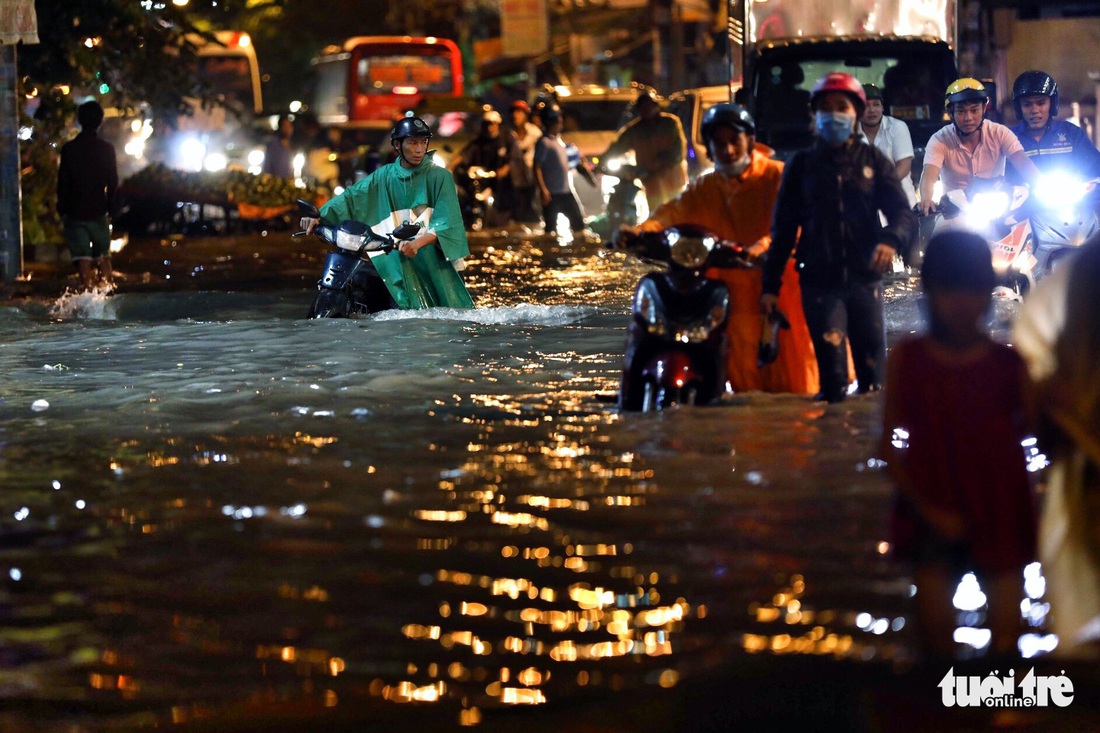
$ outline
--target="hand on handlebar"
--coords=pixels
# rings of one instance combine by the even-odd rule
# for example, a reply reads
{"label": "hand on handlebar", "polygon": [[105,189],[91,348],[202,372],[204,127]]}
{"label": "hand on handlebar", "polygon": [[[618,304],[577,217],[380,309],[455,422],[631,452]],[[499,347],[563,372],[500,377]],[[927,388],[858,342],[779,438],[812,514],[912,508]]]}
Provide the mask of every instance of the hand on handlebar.
{"label": "hand on handlebar", "polygon": [[924,216],[929,216],[937,211],[937,203],[930,198],[927,200],[921,200],[917,205],[919,213]]}
{"label": "hand on handlebar", "polygon": [[305,234],[310,234],[315,227],[320,224],[320,219],[309,217],[302,217],[300,220],[300,226]]}
{"label": "hand on handlebar", "polygon": [[778,302],[778,295],[769,293],[765,293],[761,295],[760,302],[760,306],[762,314],[769,315],[775,311],[776,311]]}

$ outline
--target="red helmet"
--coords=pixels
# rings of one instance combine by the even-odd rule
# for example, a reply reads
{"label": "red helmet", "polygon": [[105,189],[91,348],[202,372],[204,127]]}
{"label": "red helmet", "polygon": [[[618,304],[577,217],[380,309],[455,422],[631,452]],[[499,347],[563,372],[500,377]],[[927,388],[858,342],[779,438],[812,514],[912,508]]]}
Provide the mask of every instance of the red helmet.
{"label": "red helmet", "polygon": [[841,92],[849,95],[857,109],[857,115],[861,116],[866,106],[867,100],[865,92],[860,82],[849,74],[840,72],[832,72],[817,80],[810,91],[810,105],[813,110],[820,96],[828,92]]}

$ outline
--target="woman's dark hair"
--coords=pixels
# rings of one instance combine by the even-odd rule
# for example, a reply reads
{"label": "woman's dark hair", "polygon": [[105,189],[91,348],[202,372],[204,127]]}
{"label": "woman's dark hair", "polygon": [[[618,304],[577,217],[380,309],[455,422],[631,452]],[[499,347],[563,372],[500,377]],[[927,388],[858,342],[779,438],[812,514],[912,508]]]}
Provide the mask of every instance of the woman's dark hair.
{"label": "woman's dark hair", "polygon": [[991,292],[996,283],[990,247],[984,238],[972,232],[957,230],[936,234],[928,244],[921,269],[921,280],[925,291],[960,290],[974,292]]}

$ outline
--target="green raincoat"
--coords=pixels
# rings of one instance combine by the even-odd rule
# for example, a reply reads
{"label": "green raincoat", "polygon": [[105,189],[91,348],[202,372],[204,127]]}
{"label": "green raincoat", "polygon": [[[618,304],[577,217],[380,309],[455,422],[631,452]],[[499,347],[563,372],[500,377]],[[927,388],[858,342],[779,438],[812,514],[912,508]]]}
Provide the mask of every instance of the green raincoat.
{"label": "green raincoat", "polygon": [[383,166],[321,207],[321,217],[326,224],[338,225],[347,220],[365,222],[378,234],[387,234],[405,222],[420,223],[438,238],[438,246],[422,247],[412,259],[395,250],[387,254],[373,253],[370,261],[381,275],[398,307],[402,309],[417,309],[433,307],[473,308],[473,301],[453,264],[470,254],[452,174],[435,164],[430,150],[420,165],[413,169],[404,168],[398,161]]}

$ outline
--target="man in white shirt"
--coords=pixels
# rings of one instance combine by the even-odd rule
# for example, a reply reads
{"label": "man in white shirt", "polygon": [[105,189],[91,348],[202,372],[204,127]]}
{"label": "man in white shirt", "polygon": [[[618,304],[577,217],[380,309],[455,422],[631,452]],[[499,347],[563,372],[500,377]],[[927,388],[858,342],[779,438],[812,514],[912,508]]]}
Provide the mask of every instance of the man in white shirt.
{"label": "man in white shirt", "polygon": [[873,84],[862,84],[867,98],[867,105],[861,118],[859,131],[861,139],[883,152],[895,165],[896,171],[911,208],[917,202],[915,189],[911,176],[911,170],[914,153],[910,131],[905,123],[893,117],[885,116],[881,90]]}
{"label": "man in white shirt", "polygon": [[942,177],[945,192],[967,188],[975,178],[996,178],[1004,175],[1006,160],[1010,161],[1029,183],[1036,183],[1040,172],[1025,153],[1019,139],[1008,127],[985,119],[990,97],[984,86],[977,79],[963,78],[954,82],[948,87],[945,98],[945,105],[952,122],[932,135],[927,145],[920,185],[920,210],[925,216],[937,210],[932,198],[934,183]]}

